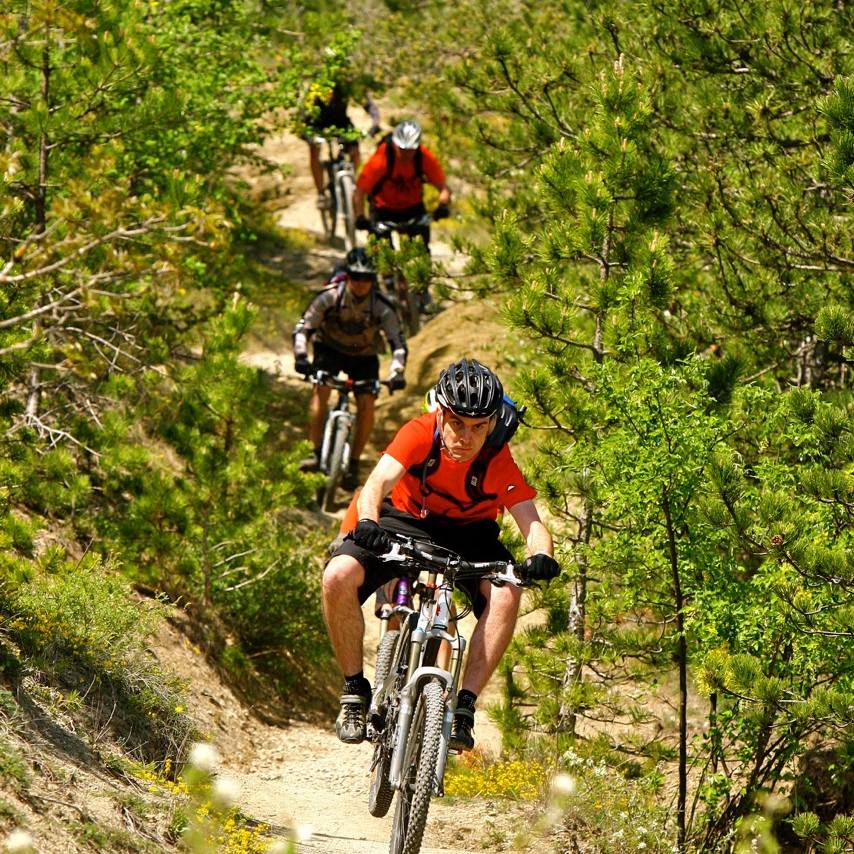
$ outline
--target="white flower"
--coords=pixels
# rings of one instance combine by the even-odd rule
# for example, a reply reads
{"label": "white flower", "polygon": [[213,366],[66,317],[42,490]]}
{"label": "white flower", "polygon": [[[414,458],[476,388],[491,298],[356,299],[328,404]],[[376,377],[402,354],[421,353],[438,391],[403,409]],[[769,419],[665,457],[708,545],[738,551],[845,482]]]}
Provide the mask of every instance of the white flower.
{"label": "white flower", "polygon": [[221,776],[216,779],[213,785],[212,792],[212,799],[219,805],[226,807],[230,806],[238,799],[240,792],[239,784],[233,778],[226,776]]}
{"label": "white flower", "polygon": [[198,769],[209,774],[214,772],[219,762],[219,755],[216,749],[213,745],[202,742],[197,742],[192,747],[189,754],[189,763]]}
{"label": "white flower", "polygon": [[576,781],[574,777],[564,773],[554,775],[551,784],[552,793],[556,796],[570,796],[574,794],[576,790]]}
{"label": "white flower", "polygon": [[313,837],[314,829],[312,825],[308,824],[297,825],[295,829],[295,838],[297,842],[302,843],[308,842]]}
{"label": "white flower", "polygon": [[34,850],[34,842],[30,833],[25,830],[19,828],[11,832],[5,841],[3,850],[9,854],[31,854]]}

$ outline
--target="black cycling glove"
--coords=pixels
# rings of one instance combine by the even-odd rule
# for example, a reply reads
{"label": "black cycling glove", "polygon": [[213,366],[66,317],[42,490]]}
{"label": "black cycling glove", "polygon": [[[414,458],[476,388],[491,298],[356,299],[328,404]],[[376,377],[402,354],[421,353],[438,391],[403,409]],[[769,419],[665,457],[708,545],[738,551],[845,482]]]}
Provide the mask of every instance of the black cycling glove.
{"label": "black cycling glove", "polygon": [[433,210],[432,217],[434,221],[437,221],[446,218],[450,216],[449,205],[440,204]]}
{"label": "black cycling glove", "polygon": [[359,215],[361,216],[356,217],[355,224],[355,228],[358,230],[370,230],[372,225],[370,218],[364,215]]}
{"label": "black cycling glove", "polygon": [[406,380],[403,374],[395,373],[389,379],[389,387],[390,391],[398,391],[406,389]]}
{"label": "black cycling glove", "polygon": [[541,581],[548,581],[558,576],[560,572],[560,566],[553,558],[545,554],[539,553],[526,559],[522,567],[524,578],[530,580]]}
{"label": "black cycling glove", "polygon": [[303,354],[304,355],[296,355],[294,361],[295,371],[299,374],[307,376],[312,370],[312,365],[308,356]]}
{"label": "black cycling glove", "polygon": [[364,518],[359,521],[351,536],[354,543],[364,549],[380,554],[388,552],[391,544],[387,533],[380,527],[378,523],[370,519]]}

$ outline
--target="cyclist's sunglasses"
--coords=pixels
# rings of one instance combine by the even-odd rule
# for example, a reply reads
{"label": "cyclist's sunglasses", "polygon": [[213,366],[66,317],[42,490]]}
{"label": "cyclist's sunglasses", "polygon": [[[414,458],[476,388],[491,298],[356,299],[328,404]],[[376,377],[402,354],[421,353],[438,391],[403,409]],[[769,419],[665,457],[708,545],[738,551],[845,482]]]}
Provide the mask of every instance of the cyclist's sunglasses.
{"label": "cyclist's sunglasses", "polygon": [[368,281],[375,281],[375,273],[368,273],[352,272],[347,274],[349,278],[355,281],[361,282]]}

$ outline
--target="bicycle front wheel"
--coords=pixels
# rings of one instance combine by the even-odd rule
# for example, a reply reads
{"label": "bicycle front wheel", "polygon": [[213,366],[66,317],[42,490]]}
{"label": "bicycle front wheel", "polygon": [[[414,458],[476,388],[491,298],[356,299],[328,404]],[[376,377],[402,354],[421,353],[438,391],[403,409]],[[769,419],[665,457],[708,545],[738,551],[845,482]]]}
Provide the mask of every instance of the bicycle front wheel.
{"label": "bicycle front wheel", "polygon": [[443,686],[435,679],[423,684],[408,737],[403,767],[405,776],[398,794],[393,822],[390,854],[419,854],[436,777],[444,711]]}
{"label": "bicycle front wheel", "polygon": [[349,432],[349,427],[344,419],[339,419],[335,426],[329,459],[327,480],[321,505],[322,510],[328,512],[333,509],[336,490],[343,475],[344,461]]}
{"label": "bicycle front wheel", "polygon": [[[391,740],[388,733],[394,728],[394,721],[385,720],[382,734],[375,746],[371,769],[371,779],[369,791],[369,813],[375,817],[385,817],[390,807],[394,793],[388,778],[391,755]],[[380,690],[394,663],[396,647],[400,632],[395,629],[387,632],[383,637],[378,649],[375,676],[375,690]]]}
{"label": "bicycle front wheel", "polygon": [[338,209],[341,215],[345,248],[348,251],[356,246],[356,238],[355,217],[352,198],[354,187],[353,176],[348,172],[343,172],[339,178],[339,200]]}

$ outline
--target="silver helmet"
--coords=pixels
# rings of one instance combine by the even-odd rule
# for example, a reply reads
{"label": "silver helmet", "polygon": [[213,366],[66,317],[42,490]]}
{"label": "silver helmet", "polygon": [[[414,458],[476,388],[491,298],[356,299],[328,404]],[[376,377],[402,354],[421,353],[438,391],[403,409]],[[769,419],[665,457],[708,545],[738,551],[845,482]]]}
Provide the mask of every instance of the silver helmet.
{"label": "silver helmet", "polygon": [[413,150],[418,148],[420,144],[422,135],[422,130],[418,122],[411,120],[404,120],[395,127],[392,134],[392,141],[398,148],[406,150]]}

